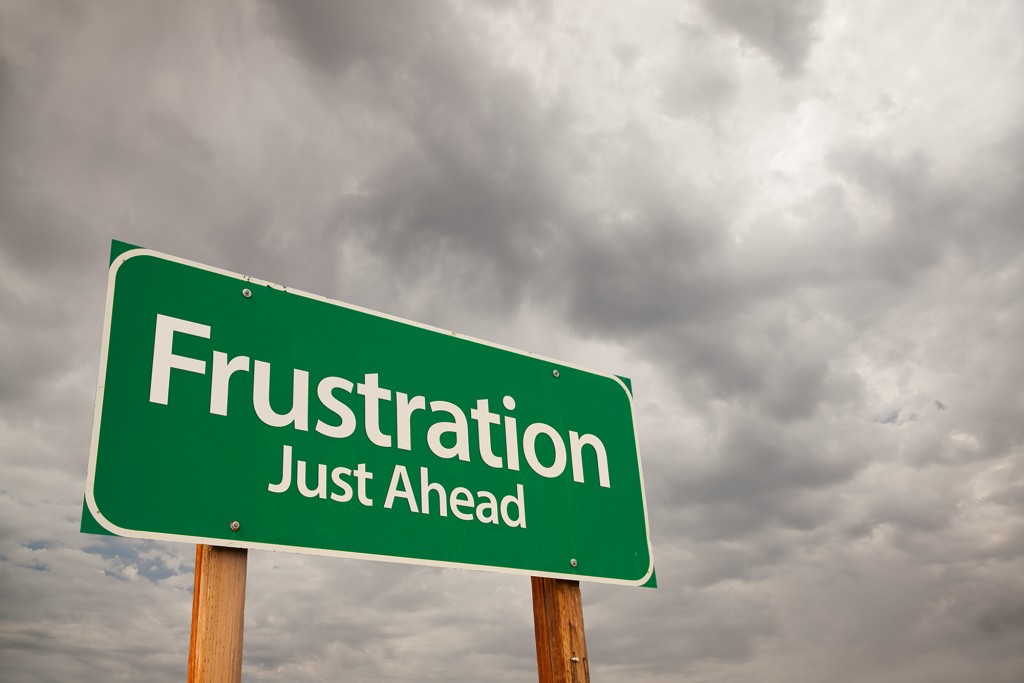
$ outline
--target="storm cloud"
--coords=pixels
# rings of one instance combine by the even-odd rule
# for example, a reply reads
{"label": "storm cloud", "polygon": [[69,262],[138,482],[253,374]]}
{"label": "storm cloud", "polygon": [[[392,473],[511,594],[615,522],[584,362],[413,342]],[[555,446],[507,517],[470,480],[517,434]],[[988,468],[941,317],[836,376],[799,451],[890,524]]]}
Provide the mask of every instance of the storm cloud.
{"label": "storm cloud", "polygon": [[[588,647],[595,680],[634,681],[1018,681],[1024,625],[1024,402],[1019,348],[1024,335],[1024,115],[1024,18],[1019,3],[867,3],[744,1],[627,4],[262,2],[99,3],[14,0],[0,7],[0,649],[6,680],[181,680],[187,658],[194,547],[79,534],[111,239],[117,239],[633,379],[659,589],[583,584]],[[344,673],[362,681],[536,680],[529,584],[523,577],[252,551],[249,560],[244,677],[256,681],[314,681]]]}

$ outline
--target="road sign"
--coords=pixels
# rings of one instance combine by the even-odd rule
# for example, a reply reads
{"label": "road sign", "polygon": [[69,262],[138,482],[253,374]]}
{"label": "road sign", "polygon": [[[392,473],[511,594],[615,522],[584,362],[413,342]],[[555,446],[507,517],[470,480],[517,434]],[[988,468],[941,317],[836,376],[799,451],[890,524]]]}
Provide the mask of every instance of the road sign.
{"label": "road sign", "polygon": [[653,565],[631,392],[619,378],[147,250],[116,243],[110,270],[98,391],[86,493],[87,511],[105,531],[124,536],[354,557],[636,585],[652,582]]}

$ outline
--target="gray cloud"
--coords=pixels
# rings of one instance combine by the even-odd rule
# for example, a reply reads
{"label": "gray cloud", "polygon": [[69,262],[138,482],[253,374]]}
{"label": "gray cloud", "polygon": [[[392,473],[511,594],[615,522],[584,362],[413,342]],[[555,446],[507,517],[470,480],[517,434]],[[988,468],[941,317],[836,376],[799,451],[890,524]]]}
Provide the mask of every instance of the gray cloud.
{"label": "gray cloud", "polygon": [[737,86],[737,79],[731,68],[720,55],[720,49],[716,51],[716,37],[704,28],[690,24],[679,26],[678,64],[667,76],[662,93],[662,101],[667,112],[682,118],[693,117],[701,118],[714,113],[734,99]]}
{"label": "gray cloud", "polygon": [[823,0],[801,0],[794,2],[778,2],[774,0],[710,0],[703,3],[704,8],[714,19],[739,33],[745,41],[763,52],[776,64],[783,75],[792,76],[799,73],[816,38],[816,25],[824,6]]}
{"label": "gray cloud", "polygon": [[[848,681],[1017,680],[1022,606],[1013,600],[1024,560],[1020,340],[1022,335],[1021,126],[1006,89],[1020,73],[1002,52],[1019,44],[1019,9],[999,7],[968,25],[950,8],[908,4],[889,25],[858,9],[841,18],[826,3],[705,2],[698,13],[668,5],[649,16],[607,8],[543,9],[515,3],[491,7],[266,2],[254,6],[13,4],[0,11],[0,634],[9,680],[180,680],[185,667],[193,560],[190,546],[77,534],[90,433],[109,238],[114,237],[340,299],[633,376],[660,588],[654,592],[585,584],[587,632],[595,678],[638,681],[825,680],[840,670]],[[519,577],[255,552],[250,554],[244,675],[254,680],[319,680],[340,670],[366,681],[529,679],[535,676],[528,580]],[[898,52],[900,20],[933,19],[938,41],[955,55]],[[736,60],[735,34],[773,61],[779,76]]]}
{"label": "gray cloud", "polygon": [[265,4],[283,34],[308,64],[331,74],[336,74],[358,66],[382,69],[381,75],[389,78],[395,75],[393,69],[407,67],[422,50],[438,39],[453,20],[449,7],[439,6],[428,11],[421,3],[405,2],[388,6],[368,7],[352,2],[320,2],[289,3],[268,0]]}

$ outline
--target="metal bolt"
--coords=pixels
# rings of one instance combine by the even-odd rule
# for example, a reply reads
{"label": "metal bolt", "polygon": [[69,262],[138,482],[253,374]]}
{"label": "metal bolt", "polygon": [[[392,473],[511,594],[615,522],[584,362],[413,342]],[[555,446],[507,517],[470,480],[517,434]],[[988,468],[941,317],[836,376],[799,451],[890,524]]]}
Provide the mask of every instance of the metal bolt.
{"label": "metal bolt", "polygon": [[229,526],[231,530],[237,532],[240,528],[240,523],[236,520],[231,522]]}
{"label": "metal bolt", "polygon": [[570,564],[572,567],[576,567],[578,563],[576,559],[575,558],[571,558],[573,559],[570,559]]}
{"label": "metal bolt", "polygon": [[559,376],[559,372],[556,368],[554,371],[553,369],[553,376],[556,378],[560,377]]}
{"label": "metal bolt", "polygon": [[243,297],[248,298],[250,298],[252,294],[251,290],[247,288],[243,288],[242,293]]}

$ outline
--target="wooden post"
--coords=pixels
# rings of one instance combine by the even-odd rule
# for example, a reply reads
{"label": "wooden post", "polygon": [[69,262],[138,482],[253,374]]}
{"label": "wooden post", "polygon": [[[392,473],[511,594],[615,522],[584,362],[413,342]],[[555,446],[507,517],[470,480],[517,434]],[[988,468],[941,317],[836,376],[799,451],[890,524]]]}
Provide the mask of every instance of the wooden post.
{"label": "wooden post", "polygon": [[535,577],[531,577],[533,600],[539,683],[590,683],[590,676],[584,630],[581,595],[578,581]]}
{"label": "wooden post", "polygon": [[197,544],[190,649],[188,663],[188,683],[241,683],[241,674],[245,591],[248,550]]}

